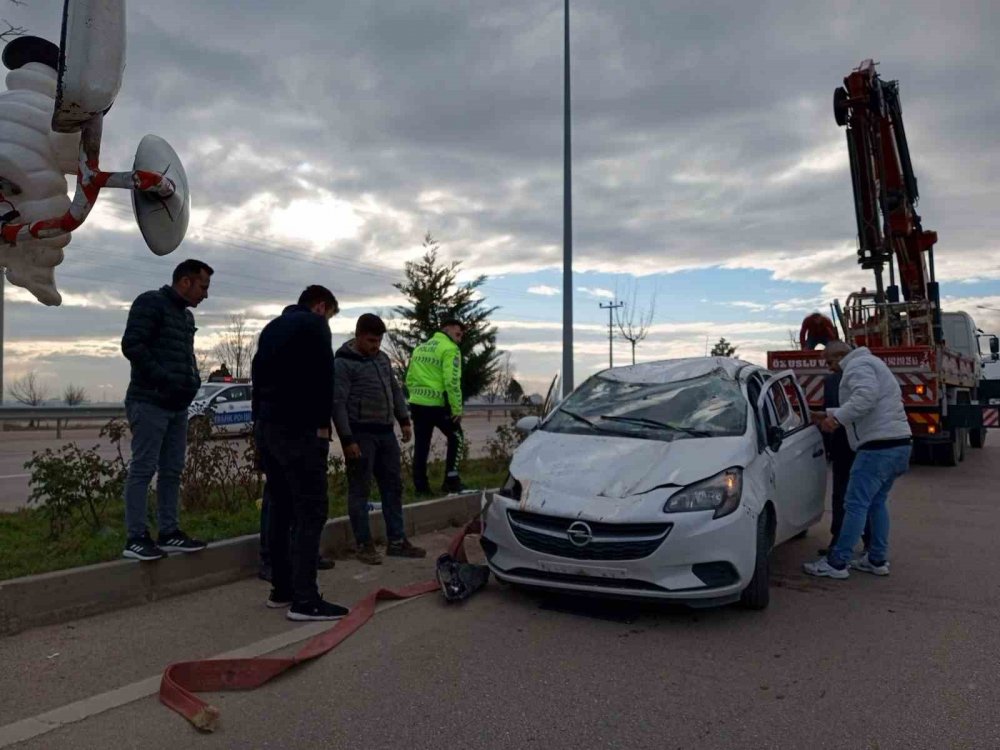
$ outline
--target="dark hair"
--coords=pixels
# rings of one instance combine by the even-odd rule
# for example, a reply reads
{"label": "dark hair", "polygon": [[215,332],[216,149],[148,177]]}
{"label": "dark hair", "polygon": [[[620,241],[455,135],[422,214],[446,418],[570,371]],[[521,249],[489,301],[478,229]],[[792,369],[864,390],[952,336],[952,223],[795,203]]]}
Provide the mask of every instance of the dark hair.
{"label": "dark hair", "polygon": [[464,323],[460,320],[452,317],[453,318],[447,318],[442,321],[439,327],[442,329],[446,327],[452,326],[456,326],[460,328],[464,331],[466,327]]}
{"label": "dark hair", "polygon": [[177,284],[181,279],[200,275],[204,271],[209,276],[213,275],[214,269],[202,261],[195,259],[187,259],[178,264],[173,272],[172,279],[172,284]]}
{"label": "dark hair", "polygon": [[326,288],[320,285],[309,285],[300,295],[298,301],[299,305],[310,308],[319,303],[323,303],[329,308],[333,310],[334,314],[339,313],[339,305],[334,295]]}
{"label": "dark hair", "polygon": [[355,329],[355,335],[376,335],[380,336],[386,333],[386,325],[380,317],[371,313],[365,313],[358,317]]}

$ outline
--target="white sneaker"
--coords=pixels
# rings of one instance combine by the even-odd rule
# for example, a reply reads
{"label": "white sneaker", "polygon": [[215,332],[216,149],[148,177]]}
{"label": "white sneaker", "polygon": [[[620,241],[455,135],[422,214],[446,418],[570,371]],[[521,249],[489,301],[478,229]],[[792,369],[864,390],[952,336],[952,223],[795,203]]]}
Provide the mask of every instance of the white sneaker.
{"label": "white sneaker", "polygon": [[834,568],[825,556],[815,561],[803,564],[803,569],[807,574],[819,577],[827,577],[835,579],[845,579],[849,578],[849,572],[846,568],[842,569]]}
{"label": "white sneaker", "polygon": [[851,568],[879,576],[888,576],[890,573],[889,565],[887,561],[879,565],[872,564],[867,553],[859,558],[851,560],[849,564]]}

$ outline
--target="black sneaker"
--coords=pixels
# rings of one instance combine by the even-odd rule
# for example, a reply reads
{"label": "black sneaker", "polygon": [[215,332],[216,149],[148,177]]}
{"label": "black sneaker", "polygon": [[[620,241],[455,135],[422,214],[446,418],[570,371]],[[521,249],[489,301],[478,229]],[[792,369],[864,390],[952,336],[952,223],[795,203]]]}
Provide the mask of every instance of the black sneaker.
{"label": "black sneaker", "polygon": [[293,597],[289,594],[279,593],[277,589],[272,588],[270,593],[265,603],[268,608],[276,609],[289,607],[293,602]]}
{"label": "black sneaker", "polygon": [[388,542],[385,555],[393,557],[418,558],[425,558],[427,553],[425,549],[415,546],[407,539]]}
{"label": "black sneaker", "polygon": [[350,610],[345,607],[320,599],[311,602],[303,603],[293,603],[286,615],[286,619],[294,621],[325,621],[338,620],[346,616]]}
{"label": "black sneaker", "polygon": [[469,491],[462,483],[460,477],[456,476],[446,478],[442,486],[442,491],[451,494],[459,494]]}
{"label": "black sneaker", "polygon": [[122,553],[122,557],[143,561],[150,561],[157,560],[167,557],[166,553],[159,547],[155,544],[147,531],[143,536],[128,538],[124,549]]}
{"label": "black sneaker", "polygon": [[158,542],[159,546],[166,552],[175,551],[185,553],[195,552],[203,550],[207,547],[206,543],[190,537],[179,529],[167,535],[160,535]]}

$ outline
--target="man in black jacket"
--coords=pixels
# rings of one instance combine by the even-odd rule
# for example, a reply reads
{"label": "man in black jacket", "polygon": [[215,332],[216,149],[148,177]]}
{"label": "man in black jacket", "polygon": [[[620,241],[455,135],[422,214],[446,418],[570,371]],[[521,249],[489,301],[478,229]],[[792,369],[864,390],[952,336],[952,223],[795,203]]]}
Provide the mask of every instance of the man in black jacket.
{"label": "man in black jacket", "polygon": [[340,310],[331,291],[316,284],[305,289],[296,304],[286,308],[280,316],[267,324],[261,333],[252,365],[252,409],[255,426],[255,437],[269,497],[268,535],[272,569],[272,589],[266,604],[272,608],[289,608],[286,617],[295,621],[339,619],[347,614],[347,608],[322,600],[317,587],[317,562],[321,533],[327,517],[327,465],[333,397],[333,351],[328,320]]}
{"label": "man in black jacket", "polygon": [[[205,543],[189,537],[179,529],[178,513],[180,478],[184,467],[187,435],[188,408],[201,384],[194,352],[195,323],[190,308],[197,307],[207,296],[213,269],[201,261],[189,259],[175,267],[171,285],[139,295],[132,304],[122,340],[122,352],[131,363],[131,374],[125,404],[132,435],[132,455],[125,487],[125,509],[127,536],[123,557],[147,561],[163,558],[166,551],[192,552],[204,549]],[[147,528],[147,494],[154,472],[157,476],[158,543],[154,543]]]}

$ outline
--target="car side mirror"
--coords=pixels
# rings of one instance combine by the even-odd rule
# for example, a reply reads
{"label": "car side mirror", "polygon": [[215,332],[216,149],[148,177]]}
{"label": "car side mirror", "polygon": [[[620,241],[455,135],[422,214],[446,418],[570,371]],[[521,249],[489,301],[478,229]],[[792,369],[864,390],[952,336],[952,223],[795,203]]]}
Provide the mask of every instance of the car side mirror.
{"label": "car side mirror", "polygon": [[515,427],[516,430],[523,435],[527,435],[536,429],[540,422],[539,417],[532,415],[523,417],[516,422]]}
{"label": "car side mirror", "polygon": [[778,451],[783,441],[783,431],[780,426],[772,425],[767,428],[767,446],[773,451]]}

